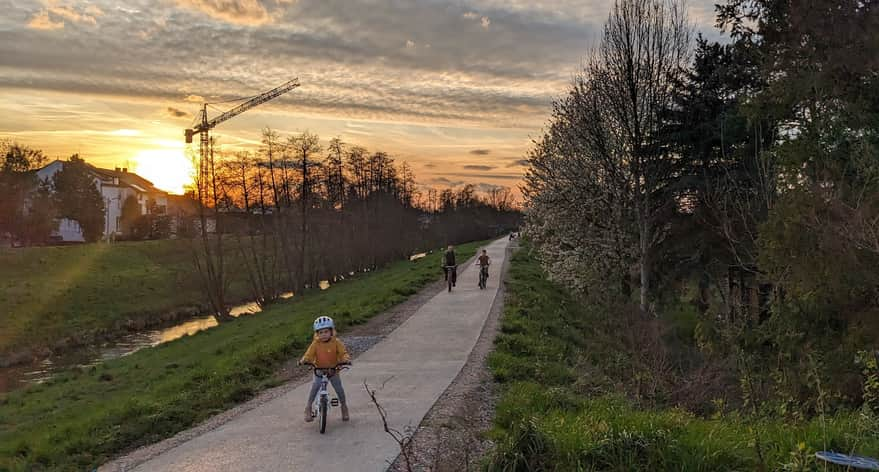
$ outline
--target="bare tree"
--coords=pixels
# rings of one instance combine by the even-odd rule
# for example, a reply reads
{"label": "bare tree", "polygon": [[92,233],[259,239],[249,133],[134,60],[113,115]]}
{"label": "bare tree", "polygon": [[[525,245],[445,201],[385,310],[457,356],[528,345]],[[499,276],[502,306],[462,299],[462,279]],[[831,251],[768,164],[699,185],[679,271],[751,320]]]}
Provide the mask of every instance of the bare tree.
{"label": "bare tree", "polygon": [[663,237],[663,222],[656,218],[674,201],[668,193],[668,185],[678,174],[676,155],[661,143],[662,114],[672,103],[674,90],[688,64],[691,45],[690,29],[683,4],[678,0],[620,0],[615,5],[605,26],[603,41],[592,57],[587,67],[600,101],[604,104],[610,127],[628,156],[622,167],[616,170],[625,174],[631,186],[638,236],[638,260],[640,275],[640,308],[647,312],[653,250]]}
{"label": "bare tree", "polygon": [[[226,275],[225,258],[223,243],[223,229],[220,223],[218,166],[216,165],[214,152],[215,142],[211,137],[207,151],[197,158],[196,166],[195,188],[198,205],[200,228],[200,246],[193,246],[193,260],[215,318],[220,322],[231,320],[226,298],[226,293],[229,281]],[[212,216],[213,222],[208,218],[209,212]]]}
{"label": "bare tree", "polygon": [[324,184],[327,201],[330,208],[341,209],[344,207],[346,196],[346,178],[344,174],[344,145],[339,138],[333,138],[330,142],[324,170]]}
{"label": "bare tree", "polygon": [[290,225],[288,209],[290,205],[288,176],[285,169],[287,164],[284,154],[284,146],[278,133],[266,127],[263,131],[261,153],[264,159],[263,164],[266,171],[266,182],[271,192],[273,207],[273,232],[278,241],[286,275],[286,283],[292,287],[297,285],[302,274],[297,270],[296,257],[290,235],[287,229]]}
{"label": "bare tree", "polygon": [[311,268],[307,262],[311,255],[308,251],[309,243],[309,216],[313,203],[313,198],[315,183],[315,169],[320,167],[320,163],[315,160],[314,156],[321,152],[321,148],[318,136],[307,131],[300,136],[288,138],[288,148],[296,160],[296,166],[299,171],[300,183],[299,194],[300,212],[299,273],[301,278],[297,288],[302,288],[306,282],[316,282],[311,275]]}
{"label": "bare tree", "polygon": [[508,211],[512,210],[514,200],[511,189],[506,187],[496,187],[489,189],[486,193],[487,203],[493,208],[499,211]]}
{"label": "bare tree", "polygon": [[238,251],[241,257],[243,268],[251,288],[252,299],[260,306],[265,306],[276,300],[280,295],[279,276],[277,264],[280,256],[278,238],[274,235],[270,235],[270,230],[266,224],[267,215],[263,191],[262,168],[249,152],[238,152],[231,159],[223,160],[225,186],[232,195],[233,206],[242,210],[248,240],[243,239],[240,231],[236,231]]}

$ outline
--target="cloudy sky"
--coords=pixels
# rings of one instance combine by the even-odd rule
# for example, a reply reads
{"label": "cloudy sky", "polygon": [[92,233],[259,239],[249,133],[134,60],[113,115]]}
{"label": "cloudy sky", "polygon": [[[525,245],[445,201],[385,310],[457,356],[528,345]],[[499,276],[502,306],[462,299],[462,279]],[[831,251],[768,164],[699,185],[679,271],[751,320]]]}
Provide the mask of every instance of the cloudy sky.
{"label": "cloudy sky", "polygon": [[[79,153],[97,166],[127,166],[171,191],[180,191],[187,172],[182,133],[191,123],[201,100],[216,101],[254,95],[298,76],[302,87],[222,124],[213,132],[228,149],[258,145],[260,130],[268,126],[286,135],[311,130],[326,140],[338,136],[345,142],[391,153],[397,160],[410,162],[421,184],[443,186],[467,183],[515,187],[522,173],[521,160],[532,138],[539,136],[552,99],[563,92],[588,48],[596,42],[613,0],[461,0],[457,1],[247,0],[132,0],[128,1],[0,0],[0,136],[42,149],[54,158]],[[712,0],[690,0],[687,6],[697,30],[714,38]]]}

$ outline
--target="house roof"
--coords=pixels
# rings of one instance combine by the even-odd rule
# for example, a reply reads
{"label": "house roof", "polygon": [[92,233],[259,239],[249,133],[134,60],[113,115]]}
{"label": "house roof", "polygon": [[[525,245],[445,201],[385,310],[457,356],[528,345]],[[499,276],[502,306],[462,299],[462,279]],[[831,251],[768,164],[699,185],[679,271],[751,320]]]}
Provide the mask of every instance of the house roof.
{"label": "house roof", "polygon": [[[111,181],[115,178],[118,178],[120,186],[126,186],[134,188],[137,191],[143,193],[153,193],[166,194],[168,193],[155,187],[152,182],[132,172],[118,170],[114,170],[96,167],[90,164],[87,164],[98,179],[105,181]],[[38,170],[42,170],[58,163],[62,165],[66,162],[56,159]]]}
{"label": "house roof", "polygon": [[108,179],[118,178],[120,183],[123,183],[142,193],[167,193],[155,187],[152,182],[132,172],[115,170],[100,168],[92,166],[92,169],[98,174]]}

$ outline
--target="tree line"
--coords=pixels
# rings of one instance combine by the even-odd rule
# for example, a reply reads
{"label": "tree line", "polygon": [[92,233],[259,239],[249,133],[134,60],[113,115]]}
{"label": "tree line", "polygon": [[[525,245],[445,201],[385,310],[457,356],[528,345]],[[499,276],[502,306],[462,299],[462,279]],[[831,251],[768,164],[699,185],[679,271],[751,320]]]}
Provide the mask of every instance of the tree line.
{"label": "tree line", "polygon": [[634,303],[645,318],[664,318],[683,303],[698,312],[697,344],[719,365],[733,365],[742,380],[743,397],[785,411],[815,412],[822,408],[867,404],[877,409],[876,360],[874,341],[879,329],[879,194],[879,57],[879,18],[870,2],[824,0],[805,2],[728,0],[717,6],[717,25],[730,36],[725,44],[694,37],[682,3],[672,0],[618,0],[610,13],[600,43],[587,54],[583,68],[564,95],[554,101],[549,122],[529,154],[525,188],[527,231],[549,275],[584,296],[613,305]]}
{"label": "tree line", "polygon": [[[229,270],[242,271],[247,275],[254,300],[261,305],[274,302],[284,292],[316,287],[320,281],[374,269],[386,263],[443,245],[489,238],[518,227],[520,215],[514,208],[511,189],[497,188],[479,196],[473,185],[441,191],[434,203],[419,190],[413,171],[407,163],[398,163],[384,151],[369,152],[364,148],[332,139],[325,148],[316,134],[305,132],[298,135],[282,136],[272,129],[264,129],[259,150],[225,153],[212,141],[204,157],[195,158],[197,173],[190,194],[200,203],[200,224],[193,256],[207,293],[218,319],[228,319],[227,283]],[[229,268],[225,247],[235,247],[241,266]],[[213,220],[217,226],[215,231],[209,230]]]}

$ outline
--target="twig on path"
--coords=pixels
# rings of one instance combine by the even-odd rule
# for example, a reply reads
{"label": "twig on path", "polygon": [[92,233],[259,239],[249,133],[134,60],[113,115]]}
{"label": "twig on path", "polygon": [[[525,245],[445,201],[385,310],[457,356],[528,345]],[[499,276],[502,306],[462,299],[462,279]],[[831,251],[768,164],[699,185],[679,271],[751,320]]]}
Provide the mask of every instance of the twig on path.
{"label": "twig on path", "polygon": [[[398,430],[390,427],[387,421],[387,412],[378,402],[375,395],[375,390],[370,389],[365,379],[363,385],[376,408],[382,420],[384,431],[393,438],[400,448],[400,453],[404,459],[407,472],[413,471],[410,459],[412,444],[412,435],[410,432],[402,433]],[[382,385],[382,388],[390,379],[389,377]]]}
{"label": "twig on path", "polygon": [[393,375],[385,379],[380,388],[380,389],[384,389],[385,385],[396,376]]}

